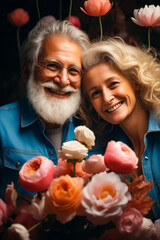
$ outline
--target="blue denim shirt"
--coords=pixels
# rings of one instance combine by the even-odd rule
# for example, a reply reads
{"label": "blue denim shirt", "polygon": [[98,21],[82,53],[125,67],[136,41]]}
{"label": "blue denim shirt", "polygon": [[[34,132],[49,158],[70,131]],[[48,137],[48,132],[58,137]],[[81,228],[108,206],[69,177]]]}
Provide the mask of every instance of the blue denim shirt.
{"label": "blue denim shirt", "polygon": [[[14,102],[10,104],[0,107],[0,198],[4,198],[4,194],[7,184],[14,182],[16,185],[18,192],[24,195],[34,195],[24,190],[17,183],[18,173],[23,164],[27,161],[36,156],[45,156],[50,159],[57,165],[58,156],[56,151],[53,145],[50,140],[46,137],[45,132],[44,125],[37,117],[31,106],[26,99],[23,100]],[[64,124],[62,136],[62,143],[75,139],[74,128],[78,125],[83,125],[78,122],[76,118],[71,118]],[[103,154],[105,149],[101,147],[97,140],[96,146],[89,152],[88,157],[93,154]]]}
{"label": "blue denim shirt", "polygon": [[[160,219],[160,121],[156,121],[152,115],[150,115],[149,120],[148,130],[144,137],[145,149],[142,158],[142,168],[144,177],[146,181],[151,181],[152,183],[152,188],[150,192],[149,193],[150,197],[154,200],[154,204],[152,209],[154,215],[156,219]],[[123,133],[121,129],[117,130],[116,128],[116,133],[113,138],[113,136],[112,135],[112,140],[121,141],[132,147],[131,143],[124,133]]]}

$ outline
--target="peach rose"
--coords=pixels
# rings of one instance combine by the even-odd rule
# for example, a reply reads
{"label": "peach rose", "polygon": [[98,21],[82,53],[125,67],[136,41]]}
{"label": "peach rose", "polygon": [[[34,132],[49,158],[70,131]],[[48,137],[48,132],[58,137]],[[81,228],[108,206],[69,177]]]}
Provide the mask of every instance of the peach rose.
{"label": "peach rose", "polygon": [[91,180],[83,189],[83,193],[84,195],[82,201],[82,206],[84,210],[84,215],[86,215],[89,221],[91,221],[94,225],[98,225],[105,224],[121,215],[128,202],[131,198],[127,185],[120,180],[119,176],[112,172],[110,173],[102,172],[94,175]]}
{"label": "peach rose", "polygon": [[76,127],[74,131],[76,139],[83,144],[85,144],[88,148],[89,149],[93,148],[91,147],[95,145],[95,136],[93,132],[88,128],[85,126],[79,126],[77,127]]}
{"label": "peach rose", "polygon": [[56,214],[56,216],[57,220],[63,223],[65,223],[69,221],[75,217],[77,213],[83,194],[82,193],[83,183],[83,179],[77,177],[73,178],[68,175],[64,176],[62,176],[56,179],[54,179],[50,185],[46,194],[47,199],[49,208],[51,213]]}
{"label": "peach rose", "polygon": [[47,189],[54,177],[54,163],[50,160],[47,158],[42,156],[38,156],[38,157],[33,158],[25,163],[24,164],[19,172],[19,175],[18,184],[25,188],[27,190],[33,192],[41,192]]}
{"label": "peach rose", "polygon": [[159,219],[154,222],[155,232],[157,239],[160,239],[160,219]]}
{"label": "peach rose", "polygon": [[65,159],[84,159],[88,154],[88,150],[84,145],[79,142],[75,140],[71,141],[70,141],[63,143],[62,148],[61,152],[60,150],[59,153],[59,157]]}
{"label": "peach rose", "polygon": [[129,147],[125,144],[119,141],[118,142],[112,141],[110,141],[107,146],[104,156],[104,160],[107,167],[113,171],[118,174],[126,174],[130,173],[137,168],[138,160],[138,159],[134,151]]}
{"label": "peach rose", "polygon": [[94,174],[102,172],[106,170],[107,169],[105,164],[104,161],[104,156],[100,154],[96,155],[92,155],[87,159],[84,161],[82,167],[83,171],[84,171],[90,174]]}

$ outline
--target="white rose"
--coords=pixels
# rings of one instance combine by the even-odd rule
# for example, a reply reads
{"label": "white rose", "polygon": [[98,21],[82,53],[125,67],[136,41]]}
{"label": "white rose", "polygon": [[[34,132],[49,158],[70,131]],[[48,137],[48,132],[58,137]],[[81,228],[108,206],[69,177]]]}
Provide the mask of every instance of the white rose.
{"label": "white rose", "polygon": [[18,223],[14,223],[16,224],[13,224],[8,228],[7,235],[8,238],[6,239],[13,239],[26,240],[30,240],[29,233],[27,229],[22,225]]}
{"label": "white rose", "polygon": [[86,144],[88,148],[91,149],[91,147],[95,145],[95,136],[93,132],[88,128],[85,126],[80,126],[76,127],[74,131],[76,139],[80,142],[85,144],[85,146]]}
{"label": "white rose", "polygon": [[82,144],[75,140],[72,141],[66,142],[65,142],[62,147],[62,149],[63,150],[59,151],[59,158],[68,159],[84,159],[88,154],[88,149]]}

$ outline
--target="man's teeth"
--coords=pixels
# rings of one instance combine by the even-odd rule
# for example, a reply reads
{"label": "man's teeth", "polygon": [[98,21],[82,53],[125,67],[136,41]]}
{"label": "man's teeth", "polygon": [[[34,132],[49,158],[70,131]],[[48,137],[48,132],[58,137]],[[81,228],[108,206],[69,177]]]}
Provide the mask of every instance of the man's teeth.
{"label": "man's teeth", "polygon": [[112,112],[119,108],[122,104],[122,103],[123,102],[119,103],[113,107],[107,110],[108,112]]}
{"label": "man's teeth", "polygon": [[66,92],[59,92],[54,90],[50,88],[48,88],[49,91],[56,94],[61,95],[66,95],[68,93]]}

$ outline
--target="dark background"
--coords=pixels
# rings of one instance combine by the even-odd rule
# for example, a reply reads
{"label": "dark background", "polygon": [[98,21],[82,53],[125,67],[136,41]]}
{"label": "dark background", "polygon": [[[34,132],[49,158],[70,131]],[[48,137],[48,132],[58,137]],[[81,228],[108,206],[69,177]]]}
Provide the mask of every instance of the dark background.
{"label": "dark background", "polygon": [[[17,28],[9,23],[7,19],[7,14],[17,8],[22,8],[28,12],[30,17],[29,22],[20,28],[20,38],[21,44],[28,34],[28,33],[35,25],[39,19],[36,4],[36,0],[5,0],[1,3],[0,22],[0,27],[1,31],[0,38],[1,55],[0,59],[0,106],[15,100],[21,96],[21,89],[19,88],[20,76],[20,68],[16,34]],[[155,6],[160,4],[160,0],[114,0],[112,9],[104,16],[102,16],[102,22],[104,34],[113,36],[116,35],[122,36],[125,40],[131,43],[135,41],[147,45],[147,28],[138,26],[131,21],[131,17],[133,16],[133,10],[148,5],[154,4]],[[85,0],[73,0],[72,11],[72,15],[79,17],[81,24],[81,29],[87,32],[91,40],[100,36],[99,27],[99,22],[97,17],[92,17],[85,14],[80,10]],[[68,16],[70,0],[40,0],[38,1],[41,18],[48,15],[52,15],[57,19],[64,20]],[[157,28],[151,31],[151,45],[159,51],[160,51],[160,29]]]}

